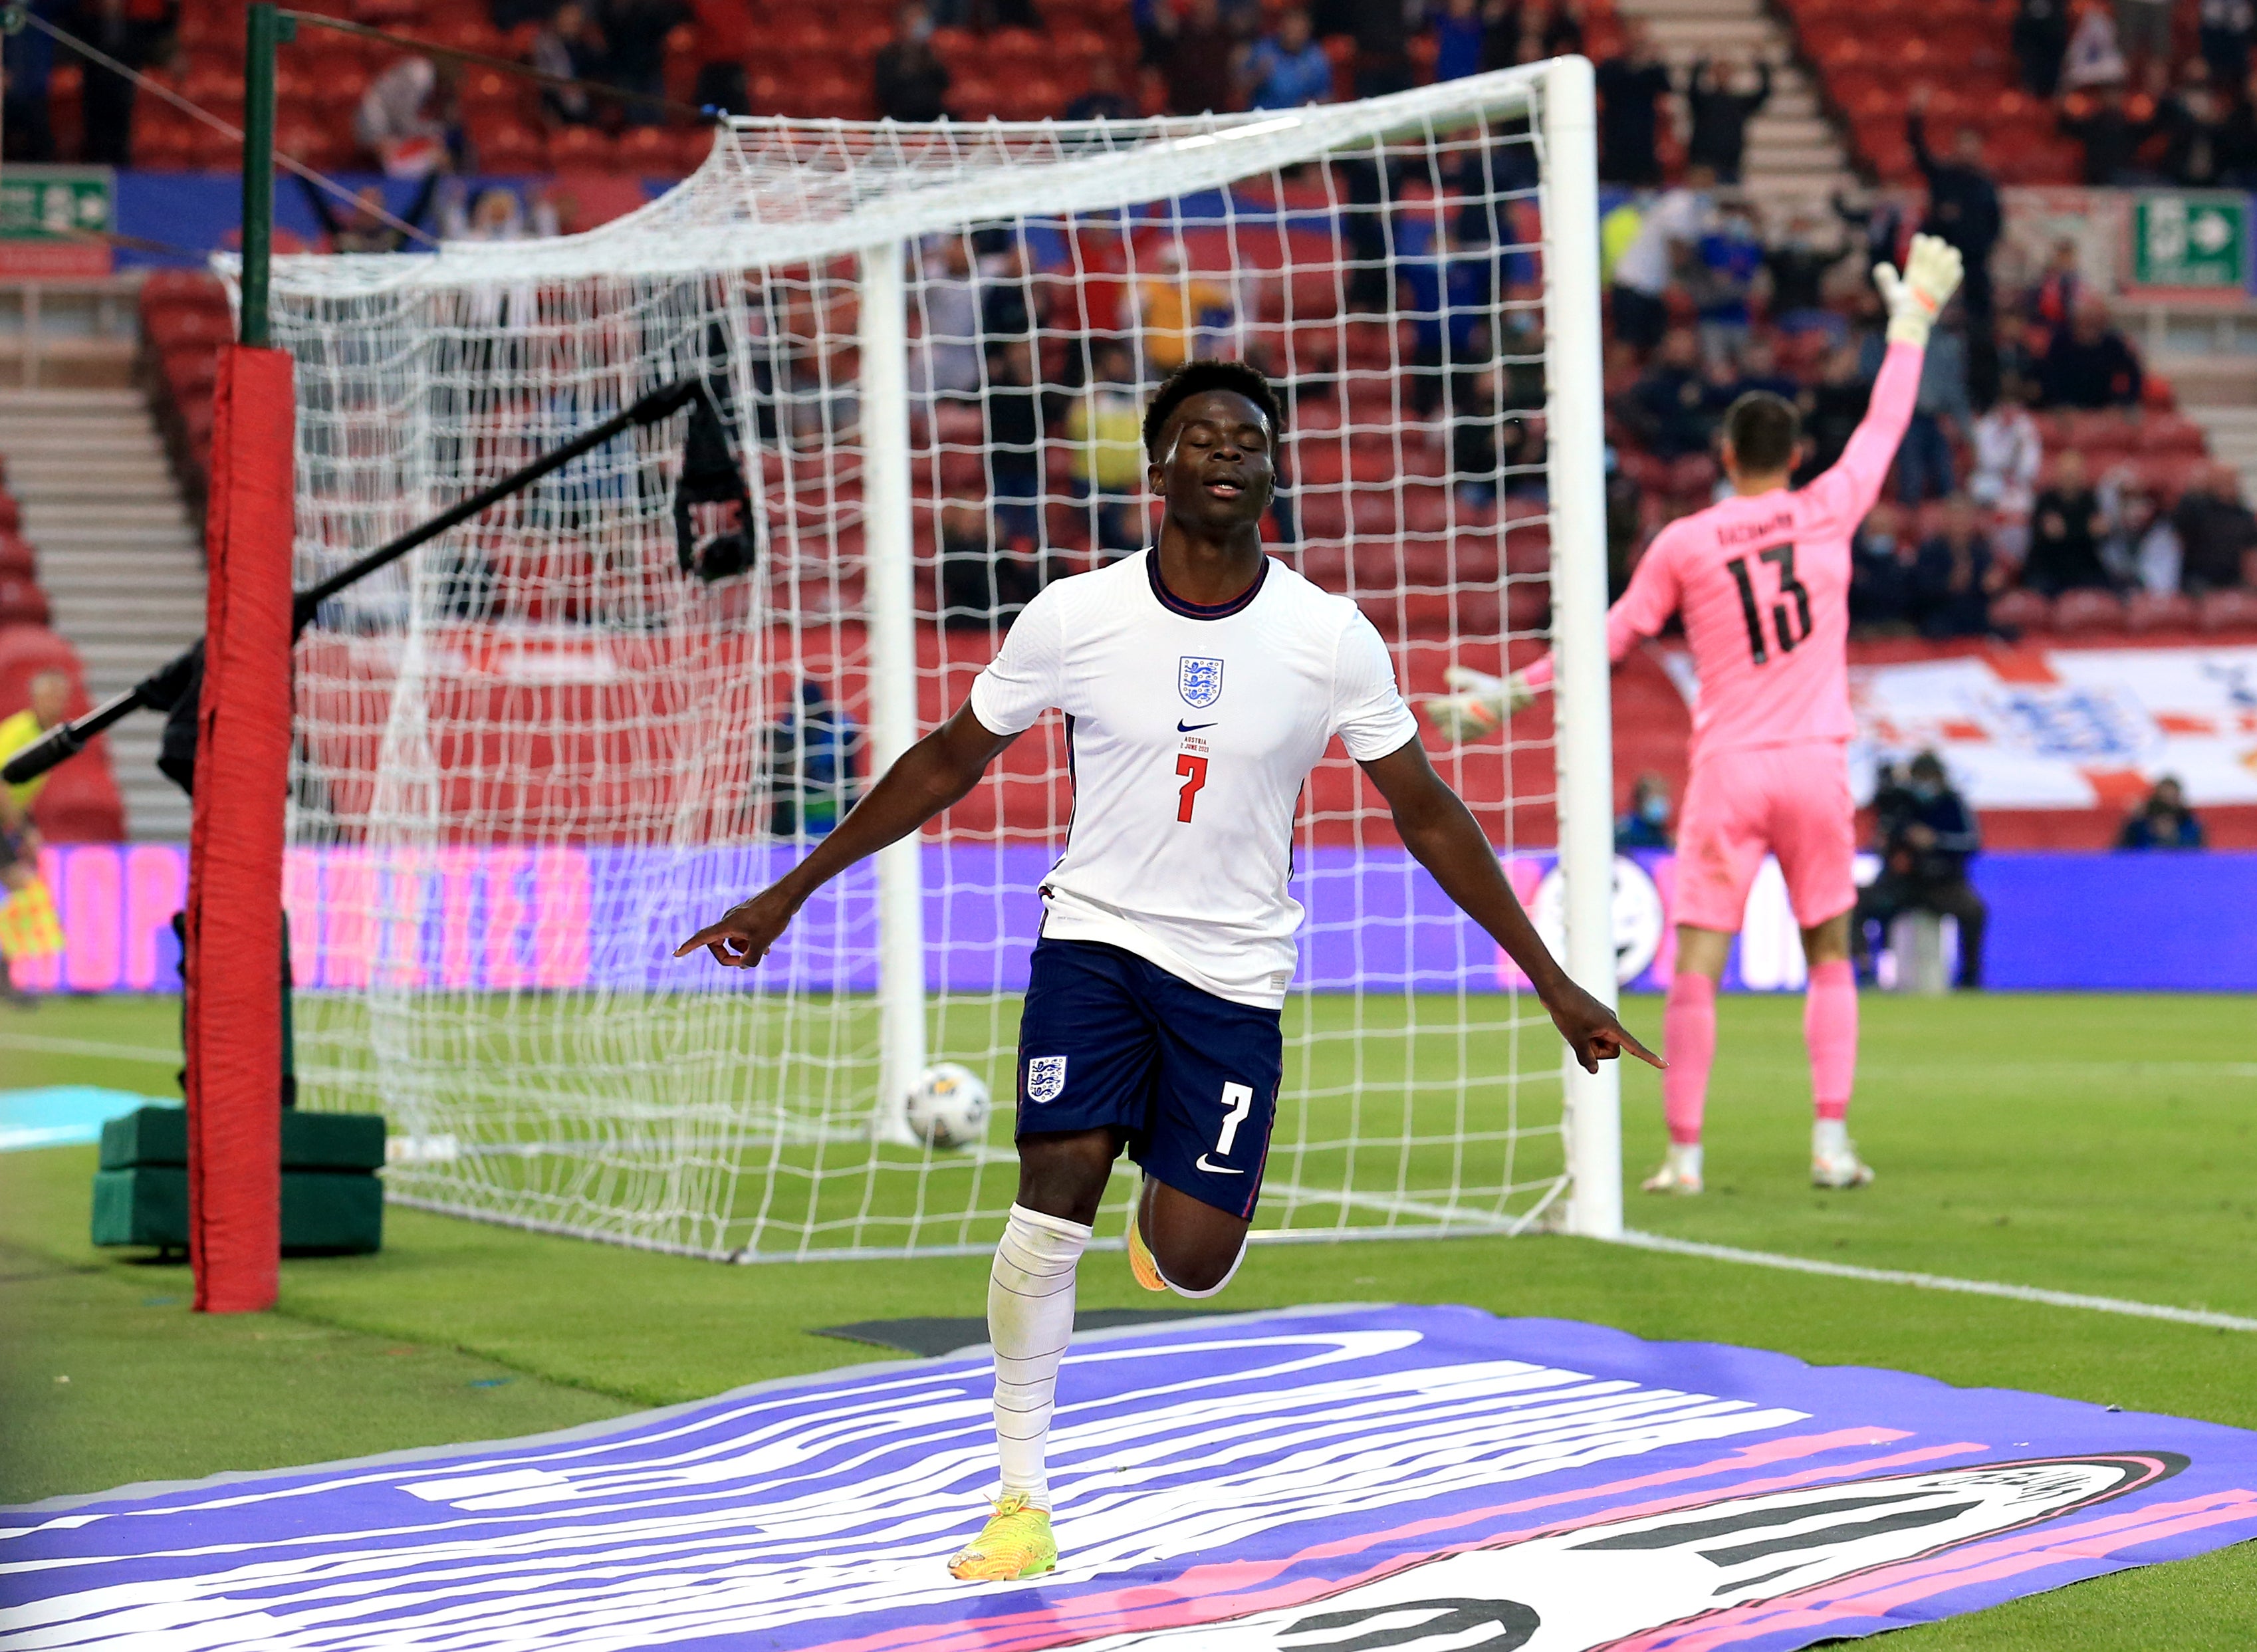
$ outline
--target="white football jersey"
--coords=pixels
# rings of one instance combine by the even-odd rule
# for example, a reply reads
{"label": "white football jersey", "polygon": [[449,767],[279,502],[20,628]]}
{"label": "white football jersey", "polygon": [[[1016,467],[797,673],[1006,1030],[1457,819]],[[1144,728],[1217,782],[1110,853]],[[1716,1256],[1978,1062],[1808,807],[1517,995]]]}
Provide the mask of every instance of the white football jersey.
{"label": "white football jersey", "polygon": [[998,735],[1023,731],[1051,706],[1065,712],[1076,797],[1065,851],[1044,884],[1044,935],[1115,944],[1218,996],[1259,1007],[1279,1007],[1292,978],[1302,908],[1287,893],[1295,815],[1305,780],[1336,733],[1358,760],[1385,757],[1417,735],[1382,639],[1352,601],[1323,590],[1271,558],[1247,594],[1227,604],[1202,608],[1166,591],[1150,549],[1047,587],[1028,605],[970,694],[974,717]]}

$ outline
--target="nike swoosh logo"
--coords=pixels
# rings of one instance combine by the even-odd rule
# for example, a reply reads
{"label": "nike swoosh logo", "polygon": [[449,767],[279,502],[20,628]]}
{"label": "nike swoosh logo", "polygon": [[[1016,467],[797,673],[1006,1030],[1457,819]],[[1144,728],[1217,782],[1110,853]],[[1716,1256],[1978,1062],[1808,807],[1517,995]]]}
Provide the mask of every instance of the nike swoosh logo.
{"label": "nike swoosh logo", "polygon": [[1238,1175],[1244,1174],[1243,1170],[1211,1162],[1207,1155],[1203,1153],[1195,1162],[1195,1168],[1210,1173]]}
{"label": "nike swoosh logo", "polygon": [[1199,724],[1191,724],[1179,720],[1177,730],[1180,733],[1186,733],[1213,727],[1217,724],[1212,722]]}

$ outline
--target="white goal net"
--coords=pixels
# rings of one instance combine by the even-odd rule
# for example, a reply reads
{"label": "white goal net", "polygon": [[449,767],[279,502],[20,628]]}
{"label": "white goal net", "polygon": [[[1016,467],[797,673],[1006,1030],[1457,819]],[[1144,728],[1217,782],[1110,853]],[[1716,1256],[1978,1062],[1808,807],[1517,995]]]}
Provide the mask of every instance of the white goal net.
{"label": "white goal net", "polygon": [[[429,1209],[740,1260],[987,1248],[1014,1196],[1015,1028],[1044,873],[1062,844],[1073,800],[1062,729],[1038,724],[962,805],[824,892],[758,971],[670,957],[676,942],[801,857],[892,757],[957,705],[1033,590],[1147,542],[1136,424],[1155,381],[1186,356],[1244,356],[1269,371],[1289,407],[1270,552],[1361,604],[1389,640],[1408,692],[1434,693],[1452,662],[1494,671],[1560,645],[1558,701],[1487,743],[1434,751],[1588,985],[1611,992],[1610,808],[1595,218],[1588,66],[1571,59],[1355,103],[1235,116],[1084,125],[734,121],[697,173],[643,209],[587,235],[399,256],[278,258],[272,326],[297,362],[299,583],[308,584],[670,383],[699,379],[721,413],[752,503],[750,570],[709,582],[677,567],[675,496],[692,420],[683,413],[603,445],[328,605],[300,641],[290,872],[301,1097],[308,1106],[382,1110],[395,1135],[391,1196]],[[1539,1004],[1404,852],[1376,795],[1336,746],[1308,787],[1295,845],[1295,893],[1309,911],[1258,1232],[1348,1237],[1619,1224],[1612,1083],[1573,1072]],[[983,1141],[930,1147],[904,1132],[901,1098],[930,1062],[972,1068],[997,1099]],[[1116,1237],[1132,1183],[1122,1176],[1099,1232]]]}

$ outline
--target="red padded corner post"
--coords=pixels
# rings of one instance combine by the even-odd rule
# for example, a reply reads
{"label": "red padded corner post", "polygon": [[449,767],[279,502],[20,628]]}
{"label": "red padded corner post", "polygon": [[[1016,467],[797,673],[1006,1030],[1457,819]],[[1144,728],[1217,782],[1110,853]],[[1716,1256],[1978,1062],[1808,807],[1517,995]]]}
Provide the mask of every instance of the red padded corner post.
{"label": "red padded corner post", "polygon": [[205,666],[200,706],[187,925],[187,1042],[190,1251],[198,1311],[256,1311],[272,1306],[279,1285],[282,868],[291,717],[294,392],[292,358],[283,350],[230,346],[222,353],[216,390],[207,526],[209,589]]}

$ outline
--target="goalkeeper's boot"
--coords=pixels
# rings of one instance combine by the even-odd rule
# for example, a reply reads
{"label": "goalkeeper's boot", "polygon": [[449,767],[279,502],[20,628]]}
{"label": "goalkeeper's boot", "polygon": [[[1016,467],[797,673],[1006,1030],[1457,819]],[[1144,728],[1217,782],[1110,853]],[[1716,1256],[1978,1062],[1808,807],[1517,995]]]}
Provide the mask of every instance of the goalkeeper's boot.
{"label": "goalkeeper's boot", "polygon": [[1169,1288],[1157,1267],[1157,1263],[1141,1232],[1139,1209],[1132,1208],[1127,1232],[1127,1248],[1132,1275],[1139,1285],[1147,1291],[1162,1292]]}
{"label": "goalkeeper's boot", "polygon": [[1660,1168],[1641,1183],[1643,1192],[1688,1196],[1700,1195],[1703,1191],[1702,1147],[1697,1144],[1687,1146],[1671,1143]]}
{"label": "goalkeeper's boot", "polygon": [[961,1580],[1014,1580],[1036,1577],[1055,1569],[1058,1555],[1048,1510],[1032,1507],[1020,1493],[1004,1493],[997,1498],[991,1514],[980,1532],[949,1560],[951,1575]]}
{"label": "goalkeeper's boot", "polygon": [[1819,1189],[1844,1190],[1866,1186],[1875,1179],[1875,1171],[1858,1157],[1853,1143],[1844,1140],[1836,1147],[1814,1151],[1811,1173],[1813,1186]]}

